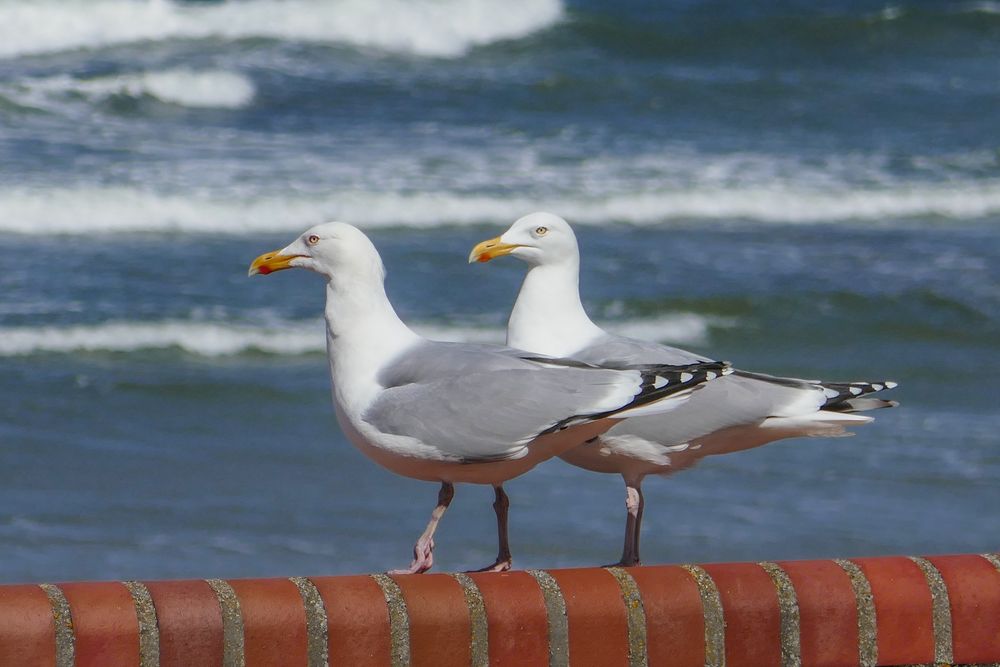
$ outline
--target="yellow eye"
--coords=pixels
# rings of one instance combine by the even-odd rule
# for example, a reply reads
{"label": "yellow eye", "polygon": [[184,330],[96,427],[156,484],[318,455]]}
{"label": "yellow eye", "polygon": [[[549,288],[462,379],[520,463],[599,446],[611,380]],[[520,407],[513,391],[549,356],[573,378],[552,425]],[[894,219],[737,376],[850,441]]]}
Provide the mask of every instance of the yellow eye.
{"label": "yellow eye", "polygon": [[535,229],[535,235],[539,236],[543,236],[549,232],[548,228],[543,226],[541,226]]}
{"label": "yellow eye", "polygon": [[320,241],[320,237],[319,236],[314,234],[315,235],[310,235],[307,239],[307,243],[310,245],[315,245]]}

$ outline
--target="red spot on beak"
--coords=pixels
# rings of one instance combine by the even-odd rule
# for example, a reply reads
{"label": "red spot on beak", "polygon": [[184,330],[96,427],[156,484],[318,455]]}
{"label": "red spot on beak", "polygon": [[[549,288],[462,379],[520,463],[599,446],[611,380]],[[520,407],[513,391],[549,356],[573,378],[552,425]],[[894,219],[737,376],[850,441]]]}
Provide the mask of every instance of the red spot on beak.
{"label": "red spot on beak", "polygon": [[267,275],[271,273],[272,271],[269,267],[265,266],[261,266],[258,270],[259,274]]}
{"label": "red spot on beak", "polygon": [[489,261],[489,256],[485,253],[482,254],[477,257],[477,261],[480,263],[485,263]]}

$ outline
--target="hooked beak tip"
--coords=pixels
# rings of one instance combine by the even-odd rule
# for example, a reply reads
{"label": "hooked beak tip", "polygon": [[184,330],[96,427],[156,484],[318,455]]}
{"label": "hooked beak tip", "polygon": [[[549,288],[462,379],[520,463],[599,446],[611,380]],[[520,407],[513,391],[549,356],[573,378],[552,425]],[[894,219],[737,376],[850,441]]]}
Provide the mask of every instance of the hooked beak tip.
{"label": "hooked beak tip", "polygon": [[471,264],[476,262],[483,263],[488,262],[497,257],[508,254],[519,246],[512,244],[507,244],[501,241],[501,237],[497,237],[482,242],[476,245],[472,250],[467,261]]}
{"label": "hooked beak tip", "polygon": [[257,275],[268,275],[276,271],[280,271],[286,269],[291,268],[291,261],[299,256],[296,255],[281,255],[278,250],[258,256],[251,264],[248,270],[248,278]]}

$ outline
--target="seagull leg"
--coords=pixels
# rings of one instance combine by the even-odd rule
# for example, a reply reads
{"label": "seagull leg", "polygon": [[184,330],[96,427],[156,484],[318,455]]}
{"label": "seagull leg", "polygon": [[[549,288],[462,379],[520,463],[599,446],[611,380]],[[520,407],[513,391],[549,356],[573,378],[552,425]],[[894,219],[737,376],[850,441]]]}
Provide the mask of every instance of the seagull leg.
{"label": "seagull leg", "polygon": [[442,482],[438,497],[438,503],[432,513],[431,518],[425,530],[414,546],[414,557],[409,569],[392,570],[388,574],[417,574],[424,573],[433,566],[433,553],[434,545],[433,536],[438,524],[454,497],[454,485],[449,482]]}
{"label": "seagull leg", "polygon": [[495,500],[493,507],[497,518],[498,540],[499,544],[498,555],[495,563],[476,571],[481,572],[503,572],[511,569],[512,561],[508,538],[508,521],[509,499],[501,484],[494,487],[495,493]]}
{"label": "seagull leg", "polygon": [[639,547],[640,537],[640,531],[644,502],[641,487],[641,476],[637,479],[633,480],[626,479],[626,500],[627,518],[624,545],[621,559],[615,566],[627,567],[640,565]]}

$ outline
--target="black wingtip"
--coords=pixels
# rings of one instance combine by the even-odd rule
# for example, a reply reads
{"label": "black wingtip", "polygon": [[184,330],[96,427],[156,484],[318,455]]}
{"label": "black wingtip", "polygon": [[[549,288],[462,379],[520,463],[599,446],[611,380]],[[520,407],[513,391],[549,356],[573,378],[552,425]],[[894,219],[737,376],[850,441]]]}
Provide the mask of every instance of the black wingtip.
{"label": "black wingtip", "polygon": [[642,389],[630,406],[621,409],[624,410],[650,402],[681,391],[691,390],[705,383],[727,375],[733,371],[729,362],[720,361],[700,362],[683,365],[655,365],[639,368],[643,380]]}
{"label": "black wingtip", "polygon": [[733,372],[729,362],[720,361],[694,363],[685,365],[648,365],[632,367],[626,370],[639,370],[642,380],[640,390],[629,403],[612,410],[571,417],[561,421],[543,432],[548,433],[558,431],[583,421],[594,421],[616,415],[674,395],[684,394],[696,390],[705,383]]}
{"label": "black wingtip", "polygon": [[[882,380],[880,381],[859,381],[846,383],[824,382],[819,385],[827,396],[827,400],[824,404],[824,409],[836,410],[839,406],[843,405],[845,410],[850,410],[851,402],[867,395],[898,387],[898,383],[891,380]],[[899,403],[882,399],[872,399],[879,402],[878,407],[896,407]]]}

